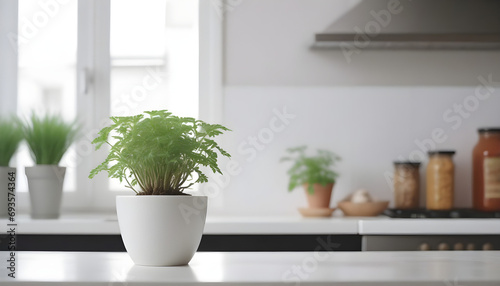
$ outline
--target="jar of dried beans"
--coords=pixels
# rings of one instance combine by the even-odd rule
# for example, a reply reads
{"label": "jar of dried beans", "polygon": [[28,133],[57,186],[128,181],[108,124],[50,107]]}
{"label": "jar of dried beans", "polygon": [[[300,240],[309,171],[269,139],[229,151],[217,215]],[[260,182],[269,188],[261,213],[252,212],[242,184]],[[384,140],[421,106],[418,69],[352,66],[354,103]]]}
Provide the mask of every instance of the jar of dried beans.
{"label": "jar of dried beans", "polygon": [[453,208],[454,194],[454,164],[452,158],[456,151],[429,151],[429,160],[426,173],[427,177],[427,199],[426,208],[432,210],[448,210]]}
{"label": "jar of dried beans", "polygon": [[419,182],[419,172],[420,162],[402,161],[397,161],[393,163],[395,168],[394,175],[394,208],[399,209],[415,209],[419,207],[419,191],[420,187]]}

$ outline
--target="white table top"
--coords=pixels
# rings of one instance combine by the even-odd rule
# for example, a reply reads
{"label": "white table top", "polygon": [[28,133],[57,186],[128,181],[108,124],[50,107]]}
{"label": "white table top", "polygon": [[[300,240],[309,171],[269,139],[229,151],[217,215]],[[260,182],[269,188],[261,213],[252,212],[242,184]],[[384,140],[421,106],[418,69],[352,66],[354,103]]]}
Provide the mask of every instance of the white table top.
{"label": "white table top", "polygon": [[[399,285],[453,286],[500,285],[500,251],[484,251],[454,252],[274,252],[234,252],[230,253],[198,252],[188,266],[172,267],[151,267],[135,266],[126,253],[66,252],[16,252],[16,278],[9,278],[5,267],[0,267],[0,285],[54,285],[62,282],[66,285],[196,285],[203,283],[211,283],[210,285],[295,285],[297,281],[302,285],[348,285],[352,286],[369,285]],[[5,261],[8,257],[8,252],[0,252],[0,260]]]}

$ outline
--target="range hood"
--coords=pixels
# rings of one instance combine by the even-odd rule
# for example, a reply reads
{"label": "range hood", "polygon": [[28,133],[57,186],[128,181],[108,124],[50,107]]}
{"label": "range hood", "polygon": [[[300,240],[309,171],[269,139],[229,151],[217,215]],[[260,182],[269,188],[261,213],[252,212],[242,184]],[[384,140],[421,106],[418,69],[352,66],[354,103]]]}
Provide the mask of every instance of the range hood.
{"label": "range hood", "polygon": [[361,0],[358,4],[334,22],[323,32],[316,34],[314,47],[341,48],[359,48],[428,49],[500,49],[500,0]]}

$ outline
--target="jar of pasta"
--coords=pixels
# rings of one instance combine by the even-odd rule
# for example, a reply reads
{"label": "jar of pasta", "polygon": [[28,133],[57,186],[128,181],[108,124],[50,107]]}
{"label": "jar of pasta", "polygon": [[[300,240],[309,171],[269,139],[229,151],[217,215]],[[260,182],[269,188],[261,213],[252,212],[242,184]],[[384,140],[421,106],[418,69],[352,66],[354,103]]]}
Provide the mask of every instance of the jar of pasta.
{"label": "jar of pasta", "polygon": [[479,140],[473,151],[473,203],[474,209],[482,211],[500,211],[500,128],[482,128],[478,130],[479,134]]}
{"label": "jar of pasta", "polygon": [[456,151],[429,151],[429,160],[426,173],[427,177],[427,193],[426,191],[427,198],[426,207],[430,210],[448,210],[453,208],[454,194],[454,164],[452,158]]}
{"label": "jar of pasta", "polygon": [[393,163],[395,168],[394,175],[394,208],[399,209],[415,209],[419,207],[419,172],[420,162],[402,161],[397,161]]}

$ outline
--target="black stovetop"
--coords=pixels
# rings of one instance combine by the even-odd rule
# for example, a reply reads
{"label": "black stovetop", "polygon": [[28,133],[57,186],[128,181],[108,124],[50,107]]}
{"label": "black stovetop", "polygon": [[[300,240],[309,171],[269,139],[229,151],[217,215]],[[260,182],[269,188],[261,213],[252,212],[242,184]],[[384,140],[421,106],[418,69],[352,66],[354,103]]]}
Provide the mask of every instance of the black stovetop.
{"label": "black stovetop", "polygon": [[392,218],[500,218],[500,212],[485,212],[479,211],[472,209],[455,209],[442,211],[422,209],[412,209],[408,210],[398,209],[386,209],[383,214]]}

